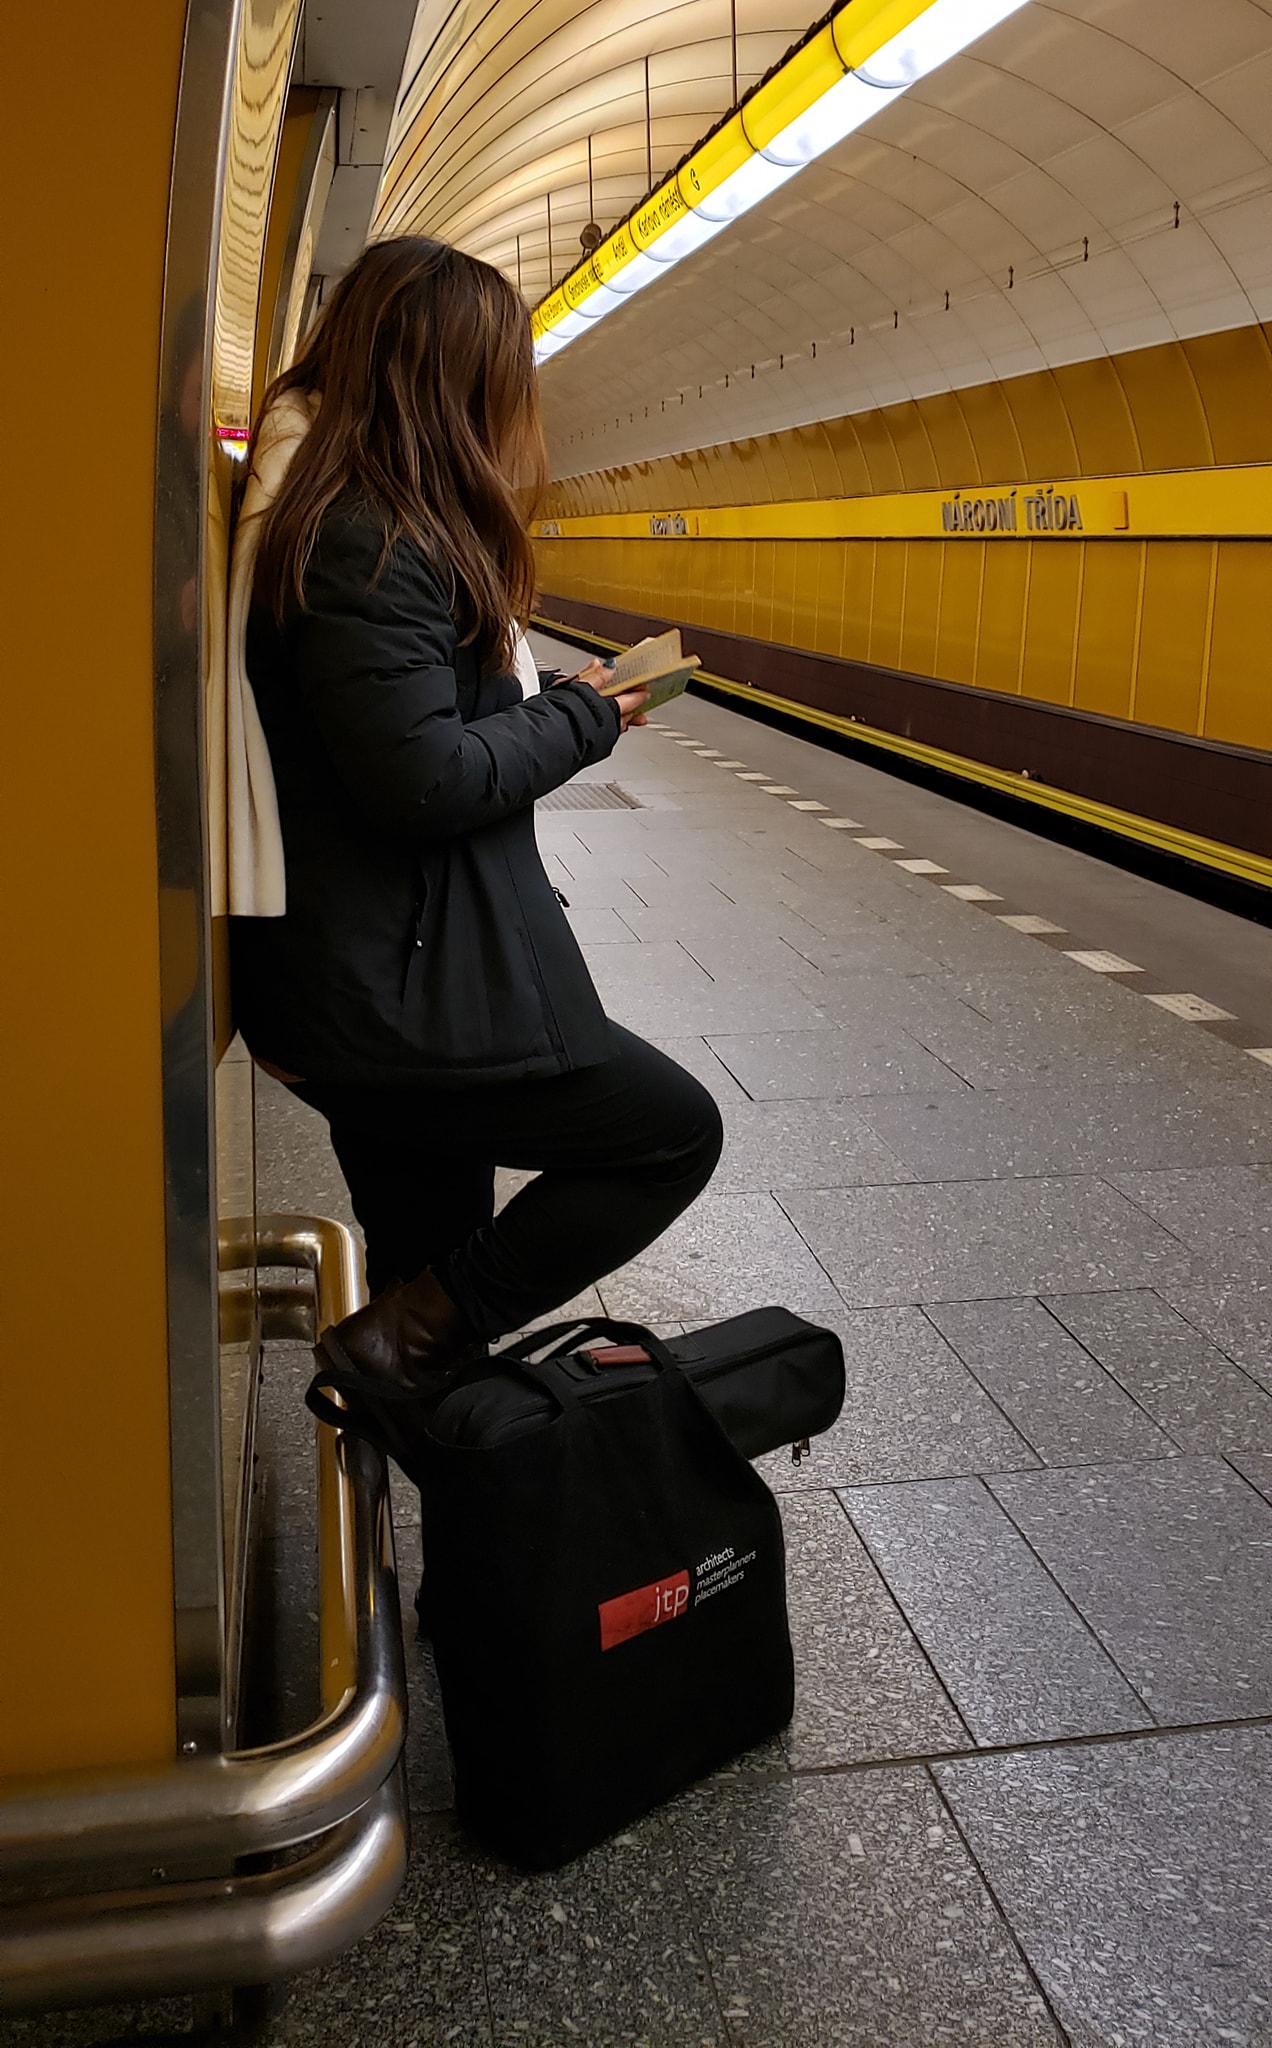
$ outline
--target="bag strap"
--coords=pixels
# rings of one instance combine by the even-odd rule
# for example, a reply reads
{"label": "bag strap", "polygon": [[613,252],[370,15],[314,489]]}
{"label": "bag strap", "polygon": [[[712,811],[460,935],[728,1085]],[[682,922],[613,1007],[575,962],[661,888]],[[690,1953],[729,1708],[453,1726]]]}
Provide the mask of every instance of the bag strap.
{"label": "bag strap", "polygon": [[561,1357],[579,1349],[590,1337],[601,1336],[614,1343],[636,1345],[645,1350],[653,1363],[661,1369],[676,1366],[677,1362],[664,1341],[640,1324],[607,1318],[584,1317],[531,1332],[504,1349],[497,1357],[527,1366],[533,1354],[542,1354],[544,1362]]}
{"label": "bag strap", "polygon": [[560,1365],[550,1358],[540,1363],[522,1363],[522,1369],[526,1377],[536,1384],[565,1413],[576,1411],[581,1407],[578,1391]]}
{"label": "bag strap", "polygon": [[[417,1410],[423,1397],[419,1390],[369,1383],[363,1374],[324,1361],[305,1390],[304,1401],[311,1413],[334,1429],[346,1431],[402,1462],[404,1448],[410,1445],[412,1412]],[[333,1393],[343,1397],[343,1405],[332,1398]]]}

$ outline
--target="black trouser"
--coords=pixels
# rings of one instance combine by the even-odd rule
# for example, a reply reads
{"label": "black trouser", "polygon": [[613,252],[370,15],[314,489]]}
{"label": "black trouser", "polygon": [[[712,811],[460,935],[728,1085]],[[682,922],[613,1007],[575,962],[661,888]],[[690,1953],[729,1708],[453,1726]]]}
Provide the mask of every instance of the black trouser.
{"label": "black trouser", "polygon": [[[659,1236],[707,1184],[721,1154],[722,1130],[718,1107],[705,1088],[667,1056],[619,1026],[613,1026],[617,1055],[606,1063],[554,1077],[455,1089],[298,1087],[295,1091],[323,1113],[367,1244],[368,1282],[374,1295],[396,1276],[407,1280],[428,1266],[480,1335],[492,1339],[523,1327],[629,1260]],[[495,1166],[535,1170],[539,1174],[494,1217]]]}

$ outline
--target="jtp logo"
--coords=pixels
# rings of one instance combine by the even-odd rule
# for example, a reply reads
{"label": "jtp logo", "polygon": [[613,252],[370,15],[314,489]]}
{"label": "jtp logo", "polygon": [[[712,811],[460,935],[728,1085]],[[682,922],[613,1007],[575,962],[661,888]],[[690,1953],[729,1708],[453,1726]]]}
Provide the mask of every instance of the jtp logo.
{"label": "jtp logo", "polygon": [[679,1617],[688,1609],[690,1597],[690,1577],[687,1570],[600,1604],[599,1614],[602,1651],[606,1651],[621,1643]]}

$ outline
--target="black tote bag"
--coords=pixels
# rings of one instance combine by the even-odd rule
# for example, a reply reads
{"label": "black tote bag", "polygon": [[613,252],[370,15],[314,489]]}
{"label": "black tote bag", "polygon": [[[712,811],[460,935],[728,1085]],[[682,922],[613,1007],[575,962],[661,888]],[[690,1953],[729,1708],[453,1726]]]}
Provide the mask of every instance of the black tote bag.
{"label": "black tote bag", "polygon": [[793,1709],[793,1666],[786,1610],[784,1548],[776,1501],[660,1345],[652,1374],[618,1395],[589,1403],[555,1360],[522,1367],[556,1409],[540,1427],[486,1446],[440,1442],[426,1432],[416,1447],[430,1621],[461,1820],[494,1851],[527,1868],[562,1864],[786,1724]]}
{"label": "black tote bag", "polygon": [[512,1436],[538,1431],[554,1416],[560,1403],[525,1369],[532,1356],[556,1359],[584,1402],[608,1402],[642,1384],[662,1366],[673,1364],[681,1370],[736,1449],[749,1460],[789,1443],[798,1463],[813,1438],[834,1425],[846,1396],[843,1348],[838,1336],[775,1305],[748,1312],[664,1342],[642,1325],[592,1316],[533,1331],[482,1362],[458,1370],[446,1391],[424,1393],[373,1381],[324,1355],[305,1396],[312,1413],[335,1427],[353,1429],[396,1460],[409,1477],[421,1484],[421,1458],[427,1441],[490,1448]]}

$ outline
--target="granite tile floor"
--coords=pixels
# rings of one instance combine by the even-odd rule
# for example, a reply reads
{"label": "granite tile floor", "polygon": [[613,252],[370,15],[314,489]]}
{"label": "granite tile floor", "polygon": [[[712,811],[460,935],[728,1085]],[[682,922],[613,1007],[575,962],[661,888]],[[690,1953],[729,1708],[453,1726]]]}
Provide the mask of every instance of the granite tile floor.
{"label": "granite tile floor", "polygon": [[[458,1831],[428,1651],[410,1638],[412,1869],[396,1908],[345,1961],[300,1983],[263,2037],[267,2048],[611,2048],[1044,2048],[1272,2048],[1272,1282],[1272,1069],[1079,966],[895,859],[915,855],[998,892],[1013,865],[1034,893],[1010,911],[1054,912],[1077,947],[1109,945],[1100,910],[1108,893],[1162,933],[1181,987],[1224,995],[1205,963],[1240,956],[1243,985],[1267,999],[1261,1043],[1272,1044],[1272,934],[698,699],[681,701],[586,779],[625,787],[640,808],[540,813],[540,835],[612,1014],[666,1047],[714,1092],[727,1130],[716,1183],[672,1230],[591,1296],[611,1314],[677,1327],[778,1299],[840,1332],[849,1382],[843,1417],[799,1467],[780,1451],[762,1462],[786,1524],[799,1705],[787,1734],[562,1872],[532,1878],[489,1862]],[[320,1122],[263,1077],[258,1083],[262,1208],[348,1210]],[[267,1355],[268,1438],[294,1543],[303,1546],[309,1436],[299,1405],[306,1353],[280,1346]],[[170,2038],[191,2026],[169,2007],[0,2024],[0,2048]],[[395,1513],[407,1616],[420,1550],[415,1496],[397,1483]],[[741,777],[760,774],[829,810],[804,813]],[[279,1565],[301,1618],[311,1578],[295,1557]]]}

